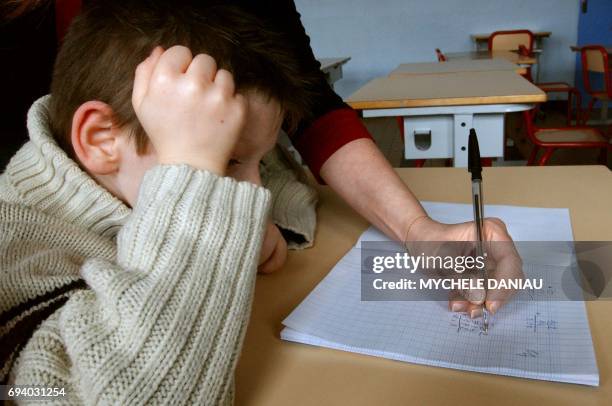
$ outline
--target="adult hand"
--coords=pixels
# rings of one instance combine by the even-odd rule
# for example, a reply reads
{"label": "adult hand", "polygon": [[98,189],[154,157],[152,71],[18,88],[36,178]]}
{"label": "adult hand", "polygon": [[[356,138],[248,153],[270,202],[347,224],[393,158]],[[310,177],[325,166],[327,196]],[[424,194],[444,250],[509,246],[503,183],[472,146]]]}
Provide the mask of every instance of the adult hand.
{"label": "adult hand", "polygon": [[[487,257],[486,262],[487,278],[492,279],[519,279],[524,277],[522,270],[522,261],[503,222],[496,218],[486,218],[484,222],[484,238]],[[473,222],[457,224],[444,224],[437,222],[426,216],[416,219],[408,231],[406,243],[408,247],[415,246],[423,247],[428,242],[439,242],[441,247],[444,243],[472,242],[477,240],[475,226]],[[485,291],[479,289],[452,292],[449,301],[449,307],[452,311],[467,312],[472,318],[482,316],[482,305],[486,306],[487,310],[493,314],[505,303],[509,300],[515,292],[509,289],[498,289]],[[471,247],[473,244],[465,244],[464,247]]]}

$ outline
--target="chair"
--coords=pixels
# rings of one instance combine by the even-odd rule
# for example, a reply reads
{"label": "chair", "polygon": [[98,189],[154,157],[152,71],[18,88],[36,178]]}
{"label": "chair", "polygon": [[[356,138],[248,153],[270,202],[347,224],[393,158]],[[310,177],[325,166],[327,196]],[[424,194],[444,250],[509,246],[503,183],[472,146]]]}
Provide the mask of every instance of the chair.
{"label": "chair", "polygon": [[[587,45],[580,48],[583,73],[583,81],[585,90],[591,97],[585,116],[585,121],[590,115],[594,105],[597,100],[607,102],[612,99],[612,81],[609,63],[608,54],[605,48],[599,45]],[[599,73],[603,74],[603,87],[595,88],[591,80],[591,73]]]}
{"label": "chair", "polygon": [[[531,31],[522,29],[523,30],[516,30],[498,31],[494,32],[489,36],[488,43],[488,51],[518,51],[527,56],[533,53],[534,36]],[[523,76],[532,82],[531,67],[528,67],[525,74]]]}
{"label": "chair", "polygon": [[607,152],[612,146],[609,141],[603,136],[601,132],[593,128],[584,126],[553,128],[538,128],[534,123],[535,109],[522,112],[524,119],[528,137],[534,146],[528,160],[527,165],[534,165],[538,152],[541,148],[545,151],[538,161],[537,165],[544,166],[548,161],[556,149],[569,148],[589,148],[600,149],[599,162],[604,165],[607,161]]}
{"label": "chair", "polygon": [[506,50],[518,50],[522,44],[530,54],[533,50],[534,38],[532,31],[521,29],[523,30],[517,30],[495,31],[489,36],[488,43],[488,47],[489,51]]}
{"label": "chair", "polygon": [[565,82],[544,82],[535,84],[542,90],[547,93],[568,93],[567,102],[566,123],[567,127],[571,125],[572,117],[572,101],[575,100],[576,108],[576,124],[581,125],[586,124],[583,122],[584,116],[581,109],[582,103],[582,96],[578,89]]}
{"label": "chair", "polygon": [[[499,50],[518,50],[519,54],[526,56],[531,55],[533,51],[534,37],[532,32],[528,30],[514,30],[510,31],[498,31],[490,34],[488,46],[490,51]],[[568,126],[571,125],[572,111],[572,98],[576,100],[577,123],[580,124],[582,117],[580,116],[582,101],[581,94],[576,88],[565,82],[545,82],[536,84],[540,89],[547,93],[567,93],[568,104],[566,121]],[[532,82],[531,68],[528,67],[524,76],[528,80]]]}

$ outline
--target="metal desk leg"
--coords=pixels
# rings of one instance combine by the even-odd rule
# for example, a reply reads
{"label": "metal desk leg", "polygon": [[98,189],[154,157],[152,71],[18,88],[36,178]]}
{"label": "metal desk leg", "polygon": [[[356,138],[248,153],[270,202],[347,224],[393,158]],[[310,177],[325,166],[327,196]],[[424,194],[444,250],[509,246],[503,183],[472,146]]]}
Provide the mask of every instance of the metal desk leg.
{"label": "metal desk leg", "polygon": [[454,114],[454,143],[453,147],[454,159],[453,167],[467,167],[467,149],[469,133],[470,128],[475,128],[477,132],[479,140],[481,155],[484,158],[498,158],[504,156],[504,122],[505,118],[503,113],[472,114],[468,113]]}
{"label": "metal desk leg", "polygon": [[469,132],[470,128],[473,128],[473,114],[456,114],[454,117],[454,148],[453,167],[467,167],[467,158],[468,156],[467,151]]}
{"label": "metal desk leg", "polygon": [[402,117],[404,130],[404,155],[406,159],[416,160],[423,159],[441,159],[454,158],[454,167],[467,167],[467,146],[470,128],[475,128],[479,137],[481,156],[488,158],[498,158],[504,156],[504,113],[528,110],[534,106],[530,104],[501,104],[497,105],[434,106],[430,107],[398,108],[363,110],[363,117]]}

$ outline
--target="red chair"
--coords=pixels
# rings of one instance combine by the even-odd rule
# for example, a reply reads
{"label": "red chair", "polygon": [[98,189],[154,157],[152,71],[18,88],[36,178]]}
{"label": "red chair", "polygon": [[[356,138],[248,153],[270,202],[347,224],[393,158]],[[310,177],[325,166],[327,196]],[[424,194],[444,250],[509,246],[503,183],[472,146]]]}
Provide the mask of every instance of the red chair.
{"label": "red chair", "polygon": [[[488,51],[497,51],[501,50],[508,51],[517,51],[526,56],[531,55],[533,51],[534,37],[533,33],[528,30],[523,29],[517,30],[498,31],[494,32],[489,36],[488,43]],[[523,76],[532,82],[531,69],[529,66]]]}
{"label": "red chair", "polygon": [[579,125],[584,125],[583,118],[584,120],[584,115],[582,112],[582,96],[578,89],[565,82],[546,82],[536,84],[541,90],[547,93],[568,93],[567,102],[566,123],[567,127],[571,125],[572,117],[572,110],[573,100],[575,100],[576,110],[576,123]]}
{"label": "red chair", "polygon": [[[510,31],[498,31],[490,34],[488,46],[490,51],[497,50],[518,50],[518,53],[523,56],[529,56],[533,53],[534,37],[532,32],[528,30],[514,30]],[[580,116],[582,101],[580,92],[576,88],[565,82],[546,82],[536,84],[540,89],[547,93],[567,93],[568,104],[567,113],[567,126],[571,125],[572,111],[572,97],[576,100],[577,123],[580,124],[582,116]],[[527,80],[532,81],[531,68],[528,67],[524,76]]]}
{"label": "red chair", "polygon": [[[605,48],[599,45],[587,45],[580,48],[583,74],[583,81],[585,90],[591,97],[586,113],[585,121],[590,115],[594,105],[597,100],[604,101],[608,101],[612,100],[612,80],[609,62],[608,54]],[[599,88],[594,88],[591,79],[591,72],[603,74],[603,87]]]}
{"label": "red chair", "polygon": [[534,165],[538,152],[542,148],[544,153],[539,159],[537,165],[544,166],[548,161],[556,149],[569,148],[589,148],[600,149],[601,152],[599,158],[600,164],[606,164],[607,160],[607,152],[612,146],[600,131],[590,127],[582,126],[555,128],[538,128],[534,123],[535,109],[523,112],[528,138],[533,142],[534,146],[528,160],[527,165]]}

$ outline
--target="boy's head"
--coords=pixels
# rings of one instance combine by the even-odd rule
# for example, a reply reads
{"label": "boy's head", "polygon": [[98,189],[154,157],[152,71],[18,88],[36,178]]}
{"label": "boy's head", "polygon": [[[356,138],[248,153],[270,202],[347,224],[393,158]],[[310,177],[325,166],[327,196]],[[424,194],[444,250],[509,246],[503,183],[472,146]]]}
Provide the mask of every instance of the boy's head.
{"label": "boy's head", "polygon": [[72,24],[57,57],[51,89],[51,125],[54,136],[62,148],[106,187],[128,203],[133,204],[141,176],[156,161],[149,147],[147,136],[137,119],[131,101],[135,69],[157,45],[166,48],[176,45],[185,45],[195,54],[206,53],[215,59],[218,67],[233,73],[237,91],[246,95],[253,107],[249,113],[243,143],[236,150],[244,150],[263,139],[258,133],[277,130],[283,120],[289,132],[310,112],[311,98],[306,89],[312,80],[301,72],[291,48],[279,34],[270,30],[256,18],[233,7],[198,5],[198,1],[91,1]]}

